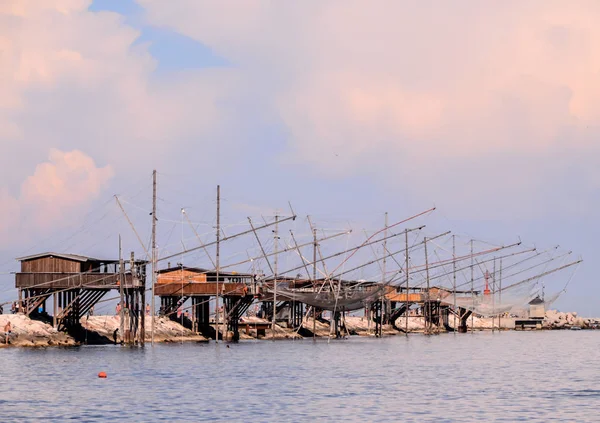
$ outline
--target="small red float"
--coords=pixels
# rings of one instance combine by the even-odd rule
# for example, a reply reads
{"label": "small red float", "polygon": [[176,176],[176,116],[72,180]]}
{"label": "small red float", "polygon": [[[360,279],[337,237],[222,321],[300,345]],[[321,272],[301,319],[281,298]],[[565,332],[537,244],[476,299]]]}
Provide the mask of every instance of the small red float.
{"label": "small red float", "polygon": [[107,378],[107,374],[104,372],[99,372],[98,375],[99,378]]}

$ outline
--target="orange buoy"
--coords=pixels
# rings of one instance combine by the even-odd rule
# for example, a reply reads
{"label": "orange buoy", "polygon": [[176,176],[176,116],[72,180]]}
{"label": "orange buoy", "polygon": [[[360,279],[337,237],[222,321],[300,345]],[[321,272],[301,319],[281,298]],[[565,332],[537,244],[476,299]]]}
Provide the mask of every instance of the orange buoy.
{"label": "orange buoy", "polygon": [[98,375],[99,378],[107,378],[107,374],[104,372],[99,372]]}

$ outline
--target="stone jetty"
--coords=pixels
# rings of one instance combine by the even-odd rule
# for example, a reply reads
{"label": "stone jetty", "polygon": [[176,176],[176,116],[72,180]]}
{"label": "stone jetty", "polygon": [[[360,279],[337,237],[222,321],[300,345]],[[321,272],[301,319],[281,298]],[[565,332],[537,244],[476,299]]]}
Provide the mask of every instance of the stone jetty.
{"label": "stone jetty", "polygon": [[576,312],[561,312],[553,310],[546,311],[543,327],[546,329],[569,329],[572,327],[578,327],[582,329],[596,329],[600,328],[600,318],[580,318]]}
{"label": "stone jetty", "polygon": [[[114,343],[113,335],[115,330],[119,328],[121,322],[117,316],[95,316],[87,317],[81,320],[82,330],[75,334],[58,331],[50,324],[35,320],[20,314],[13,314],[9,315],[0,315],[0,329],[4,329],[6,322],[11,321],[12,330],[7,343],[4,331],[0,332],[0,348],[10,346],[28,347],[75,346],[87,343],[94,344],[105,344]],[[208,342],[208,339],[187,329],[181,325],[166,318],[157,318],[155,322],[155,342]],[[146,342],[150,342],[151,338],[150,331],[151,323],[146,321]],[[117,343],[122,341],[121,334],[117,333]]]}
{"label": "stone jetty", "polygon": [[[12,330],[7,343],[4,331],[0,331],[0,348],[12,346],[24,347],[75,346],[87,343],[94,344],[106,344],[114,342],[113,334],[120,326],[119,316],[92,316],[81,319],[82,330],[77,335],[55,330],[50,324],[35,320],[20,314],[0,315],[0,329],[4,328],[5,324],[10,321]],[[269,321],[255,317],[243,317],[240,323],[240,340],[269,340],[274,338],[278,340],[293,339],[300,339],[306,336],[312,337],[313,327],[316,337],[326,338],[330,336],[330,324],[325,321],[315,321],[308,317],[303,320],[303,331],[277,325],[273,334]],[[186,328],[175,321],[162,317],[157,317],[154,326],[154,341],[160,343],[195,342],[208,342],[209,339]],[[550,330],[569,329],[573,327],[584,329],[600,329],[600,318],[580,318],[576,312],[563,312],[548,310],[543,321],[543,329]],[[515,317],[502,317],[499,324],[497,318],[474,317],[472,321],[468,319],[468,329],[473,324],[474,331],[497,329],[507,330],[514,329]],[[374,336],[374,324],[363,317],[346,316],[344,336]],[[418,316],[410,316],[408,320],[408,333],[423,333],[425,328],[425,320]],[[397,335],[402,333],[391,325],[383,325],[383,336]],[[405,330],[407,320],[402,316],[395,321],[397,329]],[[151,332],[151,324],[149,318],[146,322],[146,342],[150,342]],[[223,332],[220,327],[223,338],[227,340],[231,339],[232,334]],[[122,342],[122,335],[117,331],[117,342]],[[449,327],[453,326],[453,319],[449,318]],[[257,326],[269,328],[257,331]]]}
{"label": "stone jetty", "polygon": [[[163,317],[158,317],[155,319],[154,332],[154,342],[206,342],[209,340],[201,335],[195,333],[176,322]],[[95,343],[114,343],[113,337],[114,331],[120,328],[120,318],[117,316],[111,316],[101,315],[82,318],[80,322],[84,330],[102,338],[103,339],[92,341]],[[145,338],[146,342],[151,342],[151,322],[149,318],[145,321],[145,328],[146,334]],[[117,342],[121,342],[123,334],[117,333]]]}
{"label": "stone jetty", "polygon": [[[59,346],[73,346],[78,344],[74,338],[63,332],[58,331],[48,324],[39,321],[33,320],[21,314],[15,314],[13,315],[0,315],[0,348],[7,346],[34,347]],[[3,329],[9,320],[11,324],[11,332],[8,336],[8,343],[7,345],[6,335]]]}

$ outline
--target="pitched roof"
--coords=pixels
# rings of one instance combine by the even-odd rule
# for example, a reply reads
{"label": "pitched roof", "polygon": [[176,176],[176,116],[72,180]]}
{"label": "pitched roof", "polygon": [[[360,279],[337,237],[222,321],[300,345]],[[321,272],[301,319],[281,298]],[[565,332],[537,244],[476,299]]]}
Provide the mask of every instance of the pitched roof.
{"label": "pitched roof", "polygon": [[20,257],[15,260],[21,261],[25,261],[30,260],[47,257],[56,257],[74,261],[82,262],[86,262],[92,260],[96,260],[96,259],[89,257],[79,255],[71,254],[58,253],[48,252],[40,253],[28,256]]}
{"label": "pitched roof", "polygon": [[[158,270],[157,274],[162,274],[177,271],[184,270],[200,274],[215,275],[217,271],[203,268],[196,267],[180,266],[171,266],[171,267],[159,270]],[[220,271],[219,273],[221,277],[229,277],[233,276],[244,277],[253,277],[253,275],[245,273],[233,272]]]}
{"label": "pitched roof", "polygon": [[532,300],[527,304],[531,305],[535,305],[542,304],[545,302],[538,296]]}
{"label": "pitched roof", "polygon": [[175,271],[185,270],[188,271],[201,274],[211,272],[207,269],[200,268],[196,267],[180,266],[174,266],[167,268],[158,270],[157,272],[158,274],[167,273]]}

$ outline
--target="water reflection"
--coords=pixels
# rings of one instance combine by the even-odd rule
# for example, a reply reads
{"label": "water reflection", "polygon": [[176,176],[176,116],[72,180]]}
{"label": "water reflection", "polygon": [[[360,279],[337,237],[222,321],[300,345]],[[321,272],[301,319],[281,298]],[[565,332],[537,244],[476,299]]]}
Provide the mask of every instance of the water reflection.
{"label": "water reflection", "polygon": [[[597,421],[595,403],[600,394],[600,373],[596,367],[599,331],[555,331],[551,332],[517,332],[446,335],[427,337],[419,335],[378,339],[355,338],[328,343],[323,340],[245,342],[226,348],[224,344],[181,344],[148,346],[144,349],[115,346],[84,347],[69,349],[0,349],[0,400],[3,421],[62,421],[70,419],[85,421],[198,421],[218,419],[232,421],[402,421],[406,422],[535,421]],[[108,379],[97,378],[98,371],[108,372]]]}

